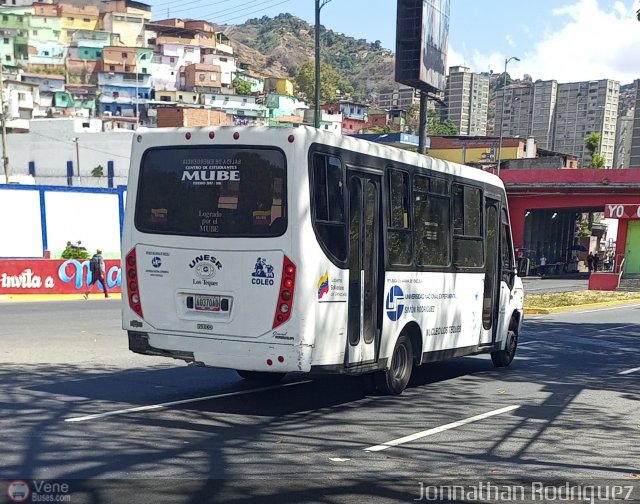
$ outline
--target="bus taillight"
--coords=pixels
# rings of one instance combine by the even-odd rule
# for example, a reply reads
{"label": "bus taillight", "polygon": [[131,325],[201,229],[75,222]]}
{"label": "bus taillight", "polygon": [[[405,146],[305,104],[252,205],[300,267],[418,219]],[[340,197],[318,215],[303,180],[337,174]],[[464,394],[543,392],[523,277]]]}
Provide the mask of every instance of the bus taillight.
{"label": "bus taillight", "polygon": [[283,324],[290,318],[294,295],[296,267],[287,256],[284,256],[283,263],[283,271],[276,310],[273,325],[273,329]]}
{"label": "bus taillight", "polygon": [[137,263],[135,247],[127,254],[125,264],[126,262],[126,273],[125,277],[127,284],[127,291],[130,308],[142,318],[143,316],[141,305],[138,281],[137,280]]}

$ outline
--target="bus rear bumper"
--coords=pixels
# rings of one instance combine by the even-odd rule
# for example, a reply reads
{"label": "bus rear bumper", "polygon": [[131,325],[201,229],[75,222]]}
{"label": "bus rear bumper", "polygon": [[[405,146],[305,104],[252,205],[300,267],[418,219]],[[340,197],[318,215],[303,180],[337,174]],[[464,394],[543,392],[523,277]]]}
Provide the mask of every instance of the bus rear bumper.
{"label": "bus rear bumper", "polygon": [[129,349],[136,353],[147,355],[170,357],[203,366],[217,367],[251,371],[261,371],[278,373],[297,372],[309,372],[310,368],[312,347],[307,345],[280,344],[214,339],[204,339],[144,332],[128,331],[129,343]]}

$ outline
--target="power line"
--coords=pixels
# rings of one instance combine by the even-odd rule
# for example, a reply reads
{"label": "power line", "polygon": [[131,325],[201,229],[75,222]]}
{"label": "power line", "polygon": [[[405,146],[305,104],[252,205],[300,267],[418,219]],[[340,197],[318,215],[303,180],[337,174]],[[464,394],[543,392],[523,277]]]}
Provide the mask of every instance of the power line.
{"label": "power line", "polygon": [[[272,8],[285,3],[287,3],[291,0],[283,0],[273,4],[238,16],[228,17],[224,17],[224,15],[222,19],[215,19],[215,16],[211,17],[199,17],[200,20],[209,22],[217,24],[223,24],[229,21],[241,18],[249,17],[254,14],[258,14],[269,10]],[[178,36],[183,33],[192,33],[193,30],[182,29],[173,31],[169,36]],[[267,0],[261,3],[267,3],[275,0]],[[252,8],[262,4],[258,4],[251,7]],[[234,13],[239,11],[235,9]]]}
{"label": "power line", "polygon": [[[187,2],[181,2],[178,4],[182,6],[197,3],[206,3],[210,5],[214,4],[225,3],[233,0],[220,0],[213,2],[206,0],[191,0]],[[152,8],[157,7],[161,7],[169,5],[174,5],[178,3],[177,0],[166,1],[168,2],[155,3],[151,4]]]}
{"label": "power line", "polygon": [[[216,11],[211,11],[207,13],[204,13],[198,17],[205,20],[208,16],[212,16],[227,12],[232,11],[238,12],[243,10],[247,10],[247,8],[238,9],[238,6],[234,6]],[[247,2],[243,2],[243,5],[254,4],[260,0],[250,0]],[[267,3],[274,0],[267,0],[261,3]],[[250,9],[257,6],[253,5],[255,6],[247,7]],[[187,9],[180,9],[183,10],[189,10]],[[257,4],[260,5],[262,4]]]}
{"label": "power line", "polygon": [[[175,9],[171,9],[171,13],[188,11],[198,7],[199,6],[185,7],[184,6],[196,3],[197,4],[201,4],[202,8],[217,4],[227,3],[235,0],[221,0],[217,2],[211,2],[207,0],[190,0],[192,1],[178,3],[174,1],[168,3],[175,4],[180,8]],[[159,7],[162,5],[157,5],[155,7]]]}
{"label": "power line", "polygon": [[217,22],[220,24],[237,19],[247,17],[253,14],[257,14],[268,10],[272,8],[282,4],[287,3],[292,0],[283,0],[279,2],[264,8],[259,9],[239,16],[230,17],[230,18],[225,17]]}

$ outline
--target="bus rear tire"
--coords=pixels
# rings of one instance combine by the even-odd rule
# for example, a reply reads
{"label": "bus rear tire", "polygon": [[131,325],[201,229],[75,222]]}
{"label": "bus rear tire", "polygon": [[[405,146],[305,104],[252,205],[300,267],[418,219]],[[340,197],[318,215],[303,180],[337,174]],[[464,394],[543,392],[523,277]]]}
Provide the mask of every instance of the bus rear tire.
{"label": "bus rear tire", "polygon": [[277,373],[254,371],[236,370],[237,374],[242,378],[249,381],[259,382],[269,384],[275,384],[280,382],[284,377],[286,373]]}
{"label": "bus rear tire", "polygon": [[406,387],[410,379],[413,367],[413,351],[411,341],[407,335],[401,335],[398,340],[394,349],[389,368],[383,371],[379,371],[375,375],[376,382],[378,390],[381,394],[388,395],[399,395]]}
{"label": "bus rear tire", "polygon": [[497,351],[491,353],[491,358],[495,367],[506,367],[510,365],[514,358],[517,350],[518,337],[516,332],[512,330],[509,330],[507,336],[507,341],[504,349]]}

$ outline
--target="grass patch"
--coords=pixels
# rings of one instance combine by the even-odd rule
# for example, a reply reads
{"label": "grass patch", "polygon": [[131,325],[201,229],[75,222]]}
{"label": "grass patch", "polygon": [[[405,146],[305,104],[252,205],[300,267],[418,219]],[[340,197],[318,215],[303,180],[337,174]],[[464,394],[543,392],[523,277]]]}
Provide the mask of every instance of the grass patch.
{"label": "grass patch", "polygon": [[549,308],[580,305],[613,301],[640,300],[640,293],[634,292],[598,291],[585,290],[585,291],[560,292],[536,294],[526,294],[524,304],[525,308]]}

